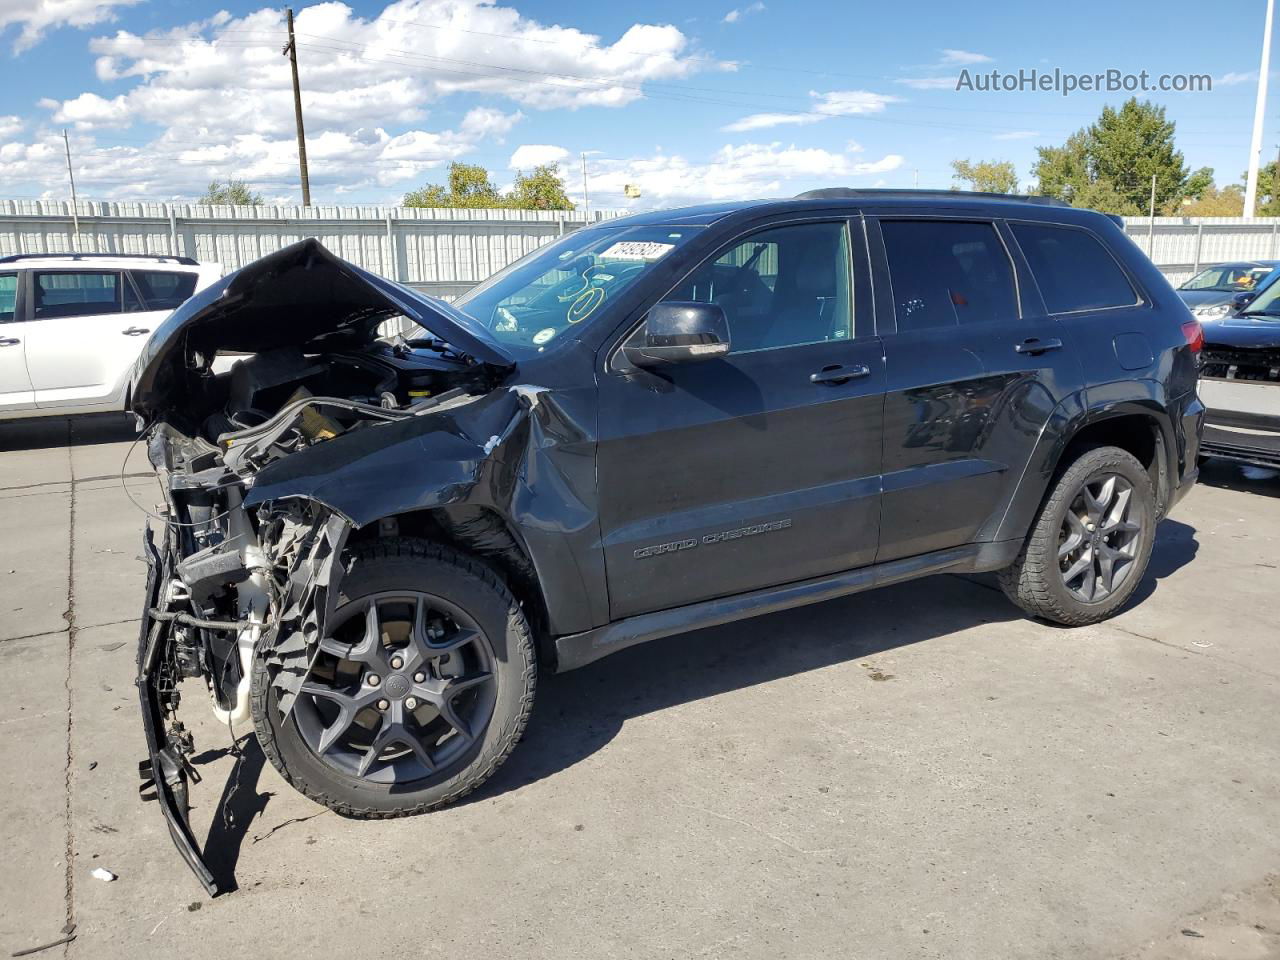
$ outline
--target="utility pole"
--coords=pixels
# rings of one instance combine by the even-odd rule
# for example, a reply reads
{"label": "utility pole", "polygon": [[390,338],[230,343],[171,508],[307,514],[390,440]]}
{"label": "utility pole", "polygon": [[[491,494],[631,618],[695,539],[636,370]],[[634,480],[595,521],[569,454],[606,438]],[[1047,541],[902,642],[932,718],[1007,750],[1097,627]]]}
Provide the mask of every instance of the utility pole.
{"label": "utility pole", "polygon": [[1155,208],[1157,175],[1153,173],[1151,181],[1151,186],[1149,216],[1148,249],[1148,256],[1150,260],[1153,256],[1154,230]]}
{"label": "utility pole", "polygon": [[1267,0],[1260,70],[1247,178],[1243,215],[1249,219],[1255,216],[1260,158],[1267,91],[1272,27],[1273,23],[1274,0]]}
{"label": "utility pole", "polygon": [[582,151],[581,158],[583,187],[584,205],[584,220],[589,222],[589,202],[587,172],[587,166],[586,153]]}
{"label": "utility pole", "polygon": [[74,230],[73,250],[79,252],[82,248],[78,218],[78,205],[69,145],[68,133],[64,127],[63,134],[72,203],[72,211]]}
{"label": "utility pole", "polygon": [[914,174],[913,185],[915,189],[919,189],[919,173],[918,168],[914,170]]}
{"label": "utility pole", "polygon": [[294,16],[291,8],[286,8],[288,35],[288,41],[282,52],[289,57],[291,65],[300,174],[303,206],[307,208],[311,205],[303,119],[294,30]]}

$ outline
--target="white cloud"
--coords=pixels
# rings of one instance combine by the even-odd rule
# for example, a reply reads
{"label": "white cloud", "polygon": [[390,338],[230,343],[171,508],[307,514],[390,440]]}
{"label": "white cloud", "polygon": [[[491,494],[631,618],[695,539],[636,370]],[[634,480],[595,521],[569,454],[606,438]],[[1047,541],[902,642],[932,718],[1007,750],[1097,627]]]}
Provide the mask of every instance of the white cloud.
{"label": "white cloud", "polygon": [[992,62],[992,57],[979,53],[966,51],[958,49],[943,49],[940,65],[971,65],[981,63]]}
{"label": "white cloud", "polygon": [[836,116],[850,116],[884,112],[888,104],[899,101],[898,97],[859,90],[822,92],[810,91],[810,96],[814,101],[811,111],[786,113],[770,112],[748,115],[720,128],[723,132],[743,132],[783,125],[809,125]]}
{"label": "white cloud", "polygon": [[819,148],[802,148],[777,142],[723,146],[707,163],[692,162],[680,155],[657,153],[652,158],[620,161],[600,160],[591,165],[590,186],[593,203],[622,206],[628,203],[622,192],[626,183],[641,187],[641,205],[648,207],[721,199],[776,195],[796,192],[795,180],[805,187],[817,182],[832,185],[851,177],[867,176],[898,169],[905,161],[901,155],[889,154],[876,161],[855,161],[853,150],[842,153]]}
{"label": "white cloud", "polygon": [[21,132],[24,128],[25,124],[21,117],[14,115],[0,115],[0,142],[5,141]]}
{"label": "white cloud", "polygon": [[923,77],[901,78],[896,82],[915,89],[923,90],[946,89],[956,89],[958,76],[940,76],[938,77]]}
{"label": "white cloud", "polygon": [[815,112],[829,116],[844,116],[877,113],[883,112],[888,104],[898,101],[898,97],[858,90],[832,91],[824,93],[810,91],[810,96],[818,100],[814,108]]}
{"label": "white cloud", "polygon": [[[504,138],[529,110],[620,107],[643,97],[647,81],[678,79],[701,69],[729,68],[695,51],[688,37],[673,25],[633,24],[612,41],[570,27],[543,24],[493,0],[395,0],[373,16],[360,16],[344,3],[329,0],[298,10],[296,28],[311,177],[318,191],[390,190],[416,185],[426,172]],[[50,122],[80,132],[73,144],[79,184],[93,196],[189,196],[200,193],[210,178],[234,175],[271,194],[271,183],[291,193],[296,182],[296,147],[288,59],[280,54],[285,27],[281,10],[266,7],[235,18],[226,11],[181,27],[142,34],[120,31],[90,41],[97,78],[105,85],[62,100],[41,102]],[[5,169],[5,182],[29,188],[52,187],[58,171],[39,167],[46,145],[39,135],[32,143],[15,145]],[[489,100],[457,119],[446,113],[458,93]],[[126,130],[144,129],[130,142]]]}
{"label": "white cloud", "polygon": [[48,30],[64,26],[87,27],[114,19],[115,8],[135,4],[142,0],[0,0],[0,35],[16,25],[20,29],[13,45],[13,53],[19,53],[37,44]]}
{"label": "white cloud", "polygon": [[1028,139],[1040,136],[1039,131],[1023,130],[1000,133],[993,136],[993,140],[1008,141]]}
{"label": "white cloud", "polygon": [[993,58],[985,54],[952,48],[945,48],[939,51],[940,56],[937,62],[902,68],[906,70],[921,70],[921,75],[899,78],[897,82],[917,90],[956,89],[958,77],[947,72],[957,67],[993,62]]}
{"label": "white cloud", "polygon": [[746,15],[763,11],[766,8],[764,2],[754,2],[742,8],[735,8],[726,13],[722,19],[723,23],[731,24],[739,22],[742,17]]}
{"label": "white cloud", "polygon": [[1231,86],[1257,82],[1258,76],[1257,70],[1247,72],[1229,72],[1218,78],[1214,83],[1219,86]]}
{"label": "white cloud", "polygon": [[743,132],[783,125],[808,125],[825,120],[825,116],[815,113],[760,113],[746,116],[720,128],[723,132]]}
{"label": "white cloud", "polygon": [[569,155],[569,151],[565,148],[553,145],[539,144],[523,144],[513,152],[508,165],[511,170],[531,170],[536,167],[548,164],[563,162]]}
{"label": "white cloud", "polygon": [[61,102],[55,101],[42,101],[41,105],[53,110],[52,121],[58,124],[70,124],[81,130],[90,130],[95,128],[127,126],[130,122],[130,107],[124,95],[109,100],[88,91],[73,99]]}

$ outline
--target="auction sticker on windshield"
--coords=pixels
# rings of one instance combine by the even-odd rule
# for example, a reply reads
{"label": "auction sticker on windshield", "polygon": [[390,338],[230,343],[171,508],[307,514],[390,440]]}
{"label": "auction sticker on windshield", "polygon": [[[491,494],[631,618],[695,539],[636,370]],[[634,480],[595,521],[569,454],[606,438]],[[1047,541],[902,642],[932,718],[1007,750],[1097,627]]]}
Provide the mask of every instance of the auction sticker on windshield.
{"label": "auction sticker on windshield", "polygon": [[673,249],[675,244],[641,241],[621,241],[614,244],[600,254],[600,259],[652,261],[656,261]]}

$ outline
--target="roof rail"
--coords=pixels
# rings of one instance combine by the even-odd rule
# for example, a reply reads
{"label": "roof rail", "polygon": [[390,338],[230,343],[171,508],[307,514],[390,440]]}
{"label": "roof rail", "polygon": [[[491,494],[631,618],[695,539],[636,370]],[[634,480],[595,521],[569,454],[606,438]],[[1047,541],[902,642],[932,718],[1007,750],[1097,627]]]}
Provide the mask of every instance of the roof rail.
{"label": "roof rail", "polygon": [[51,253],[43,254],[27,253],[25,254],[16,254],[0,257],[0,263],[10,263],[32,259],[57,259],[80,260],[103,259],[135,259],[166,262],[172,262],[192,266],[199,266],[199,262],[190,257],[180,256],[139,254],[87,253]]}
{"label": "roof rail", "polygon": [[958,197],[1039,204],[1048,206],[1069,207],[1067,203],[1055,197],[938,189],[849,188],[836,187],[812,190],[796,195],[795,199],[817,200],[840,199],[886,199],[919,197],[952,198]]}

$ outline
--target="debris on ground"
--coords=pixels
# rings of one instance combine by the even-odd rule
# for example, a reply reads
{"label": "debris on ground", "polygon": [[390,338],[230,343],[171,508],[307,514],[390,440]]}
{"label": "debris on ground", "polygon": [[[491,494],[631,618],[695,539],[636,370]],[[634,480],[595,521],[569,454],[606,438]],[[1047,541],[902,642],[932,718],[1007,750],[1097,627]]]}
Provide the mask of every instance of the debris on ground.
{"label": "debris on ground", "polygon": [[112,882],[117,879],[117,875],[101,867],[96,867],[91,872],[91,876],[105,882]]}
{"label": "debris on ground", "polygon": [[42,952],[49,949],[69,943],[77,938],[73,934],[69,934],[56,940],[38,946],[22,949],[11,953],[11,957],[22,957],[31,955]]}

